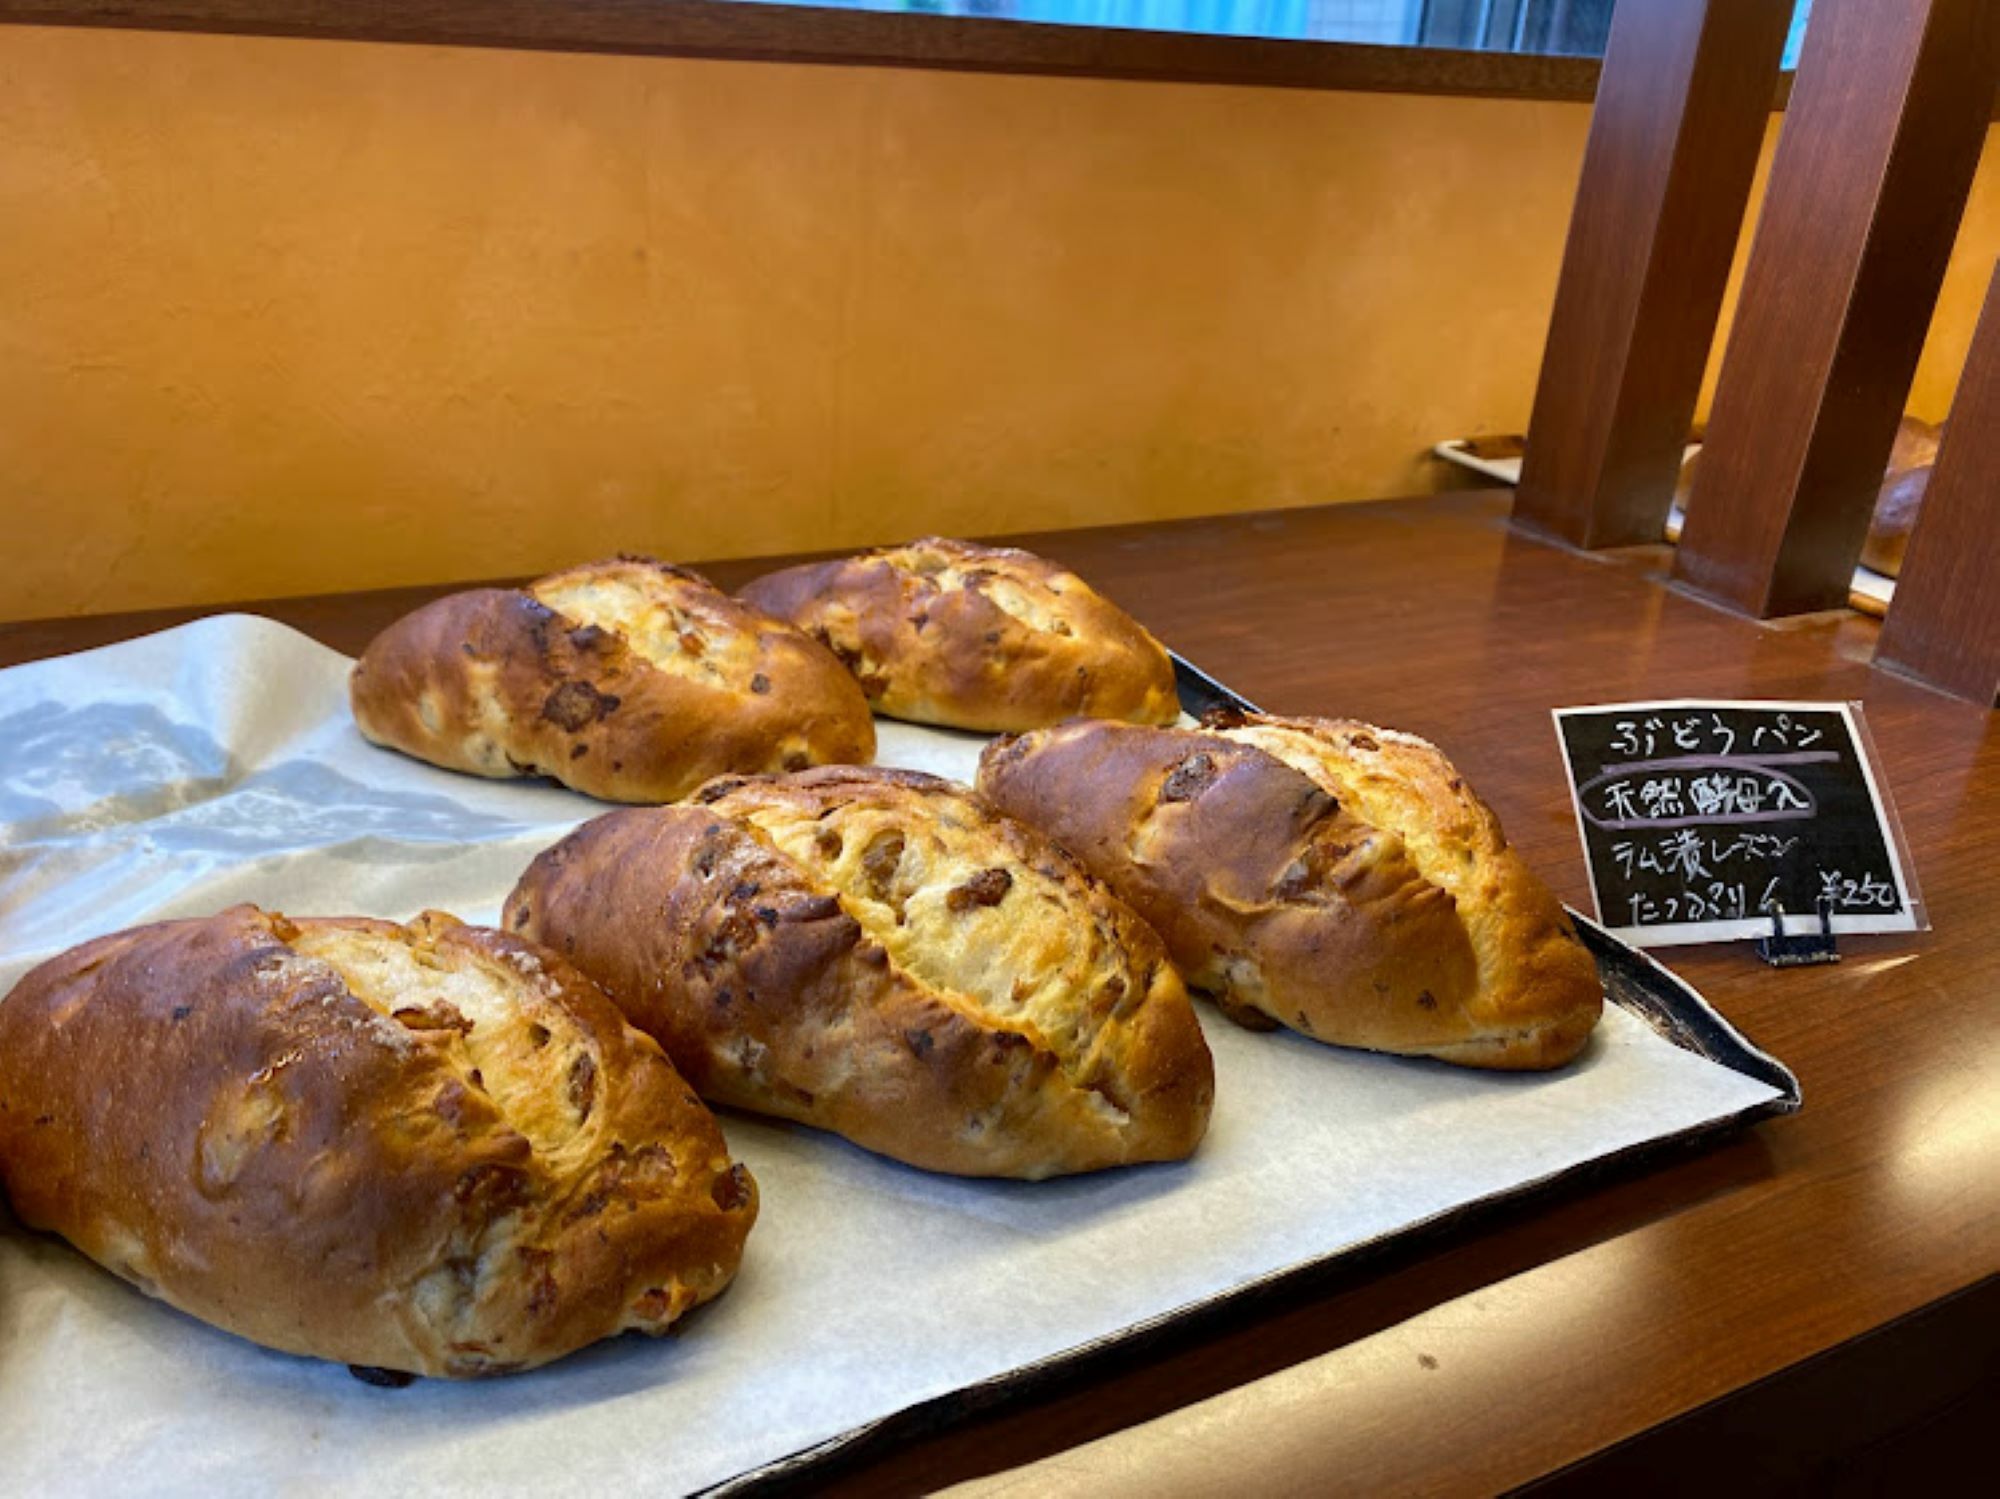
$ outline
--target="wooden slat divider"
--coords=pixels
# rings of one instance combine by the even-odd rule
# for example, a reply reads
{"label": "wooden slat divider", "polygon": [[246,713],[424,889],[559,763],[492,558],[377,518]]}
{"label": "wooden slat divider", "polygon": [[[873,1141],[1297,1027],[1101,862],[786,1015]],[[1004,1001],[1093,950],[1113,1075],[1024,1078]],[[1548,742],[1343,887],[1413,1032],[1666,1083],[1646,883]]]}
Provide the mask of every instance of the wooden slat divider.
{"label": "wooden slat divider", "polygon": [[1877,648],[1875,661],[1990,707],[2000,693],[2000,269],[1992,281]]}
{"label": "wooden slat divider", "polygon": [[1981,151],[2000,73],[2000,6],[1989,0],[1817,0],[1777,151],[1712,411],[1676,572],[1693,590],[1762,618],[1843,605]]}
{"label": "wooden slat divider", "polygon": [[1533,411],[1515,519],[1583,547],[1629,545],[1661,539],[1764,133],[1790,15],[1790,0],[1622,0],[1615,13]]}

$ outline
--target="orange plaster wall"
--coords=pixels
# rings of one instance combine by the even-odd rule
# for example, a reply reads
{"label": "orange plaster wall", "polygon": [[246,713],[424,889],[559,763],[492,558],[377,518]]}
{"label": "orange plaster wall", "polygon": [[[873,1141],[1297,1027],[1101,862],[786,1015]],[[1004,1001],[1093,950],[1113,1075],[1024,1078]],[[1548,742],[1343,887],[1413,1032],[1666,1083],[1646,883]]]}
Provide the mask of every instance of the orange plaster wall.
{"label": "orange plaster wall", "polygon": [[[868,543],[925,531],[988,532],[1404,494],[1453,482],[1424,452],[1438,437],[1524,427],[1589,117],[1584,105],[7,27],[0,45],[0,502],[10,524],[0,563],[0,619],[526,573],[621,548],[692,558]],[[1974,216],[2000,242],[1990,159]]]}
{"label": "orange plaster wall", "polygon": [[1581,106],[7,26],[0,39],[0,501],[18,523],[0,567],[0,619],[521,573],[622,547],[692,558],[879,541],[927,529],[993,531],[1387,495],[1442,483],[1422,453],[1438,436],[1524,424],[1589,112]]}

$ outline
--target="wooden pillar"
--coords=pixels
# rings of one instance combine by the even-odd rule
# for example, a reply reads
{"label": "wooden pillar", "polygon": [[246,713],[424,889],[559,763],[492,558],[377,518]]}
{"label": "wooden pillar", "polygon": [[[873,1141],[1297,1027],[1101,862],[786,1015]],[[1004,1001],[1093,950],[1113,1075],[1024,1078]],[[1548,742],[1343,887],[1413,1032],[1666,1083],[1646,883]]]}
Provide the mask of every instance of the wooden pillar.
{"label": "wooden pillar", "polygon": [[1586,548],[1660,541],[1760,148],[1770,116],[1792,0],[1620,0],[1614,16],[1540,375],[1514,514],[1518,520]]}
{"label": "wooden pillar", "polygon": [[1993,278],[1877,648],[1875,660],[1990,708],[2000,693],[2000,273]]}
{"label": "wooden pillar", "polygon": [[2000,5],[1992,0],[1817,0],[1773,165],[1680,544],[1677,573],[1691,588],[1760,618],[1839,606],[1845,598],[1990,120],[2000,71]]}

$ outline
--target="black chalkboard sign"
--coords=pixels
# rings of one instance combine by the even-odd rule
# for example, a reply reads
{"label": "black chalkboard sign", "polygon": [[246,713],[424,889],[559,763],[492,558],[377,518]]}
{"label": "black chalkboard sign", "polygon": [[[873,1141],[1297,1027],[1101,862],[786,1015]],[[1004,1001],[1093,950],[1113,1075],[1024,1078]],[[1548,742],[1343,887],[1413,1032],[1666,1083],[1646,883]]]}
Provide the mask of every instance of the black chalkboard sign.
{"label": "black chalkboard sign", "polygon": [[1764,936],[1772,932],[1771,912],[1783,911],[1785,932],[1817,930],[1823,900],[1836,933],[1914,930],[1923,924],[1904,850],[1899,845],[1884,788],[1869,761],[1855,706],[1842,703],[1669,701],[1556,710],[1555,714],[1601,923],[1631,942],[1660,945]]}

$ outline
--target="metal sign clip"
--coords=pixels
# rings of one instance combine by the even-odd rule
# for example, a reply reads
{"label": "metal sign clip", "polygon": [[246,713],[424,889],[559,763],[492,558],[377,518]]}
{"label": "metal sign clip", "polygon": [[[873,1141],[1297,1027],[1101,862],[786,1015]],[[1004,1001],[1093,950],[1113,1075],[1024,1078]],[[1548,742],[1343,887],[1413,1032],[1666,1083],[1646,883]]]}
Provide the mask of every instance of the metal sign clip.
{"label": "metal sign clip", "polygon": [[1832,901],[1823,895],[1817,903],[1821,931],[1787,935],[1783,928],[1784,908],[1774,900],[1766,904],[1765,909],[1772,917],[1772,933],[1756,940],[1755,951],[1769,966],[1780,967],[1833,963],[1840,961],[1831,925]]}

